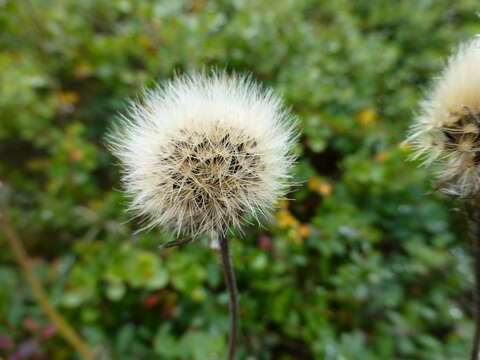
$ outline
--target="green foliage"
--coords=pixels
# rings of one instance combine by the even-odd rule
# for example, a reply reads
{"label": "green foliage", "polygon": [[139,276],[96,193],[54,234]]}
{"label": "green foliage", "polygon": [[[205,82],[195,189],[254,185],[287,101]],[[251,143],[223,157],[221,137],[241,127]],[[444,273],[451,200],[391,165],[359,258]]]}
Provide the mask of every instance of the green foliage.
{"label": "green foliage", "polygon": [[[239,359],[416,360],[465,359],[472,334],[468,265],[465,241],[450,203],[429,193],[431,183],[428,173],[405,161],[409,150],[400,144],[423,91],[455,45],[480,31],[475,0],[346,1],[282,0],[182,1],[2,0],[0,10],[0,179],[12,188],[11,213],[53,301],[82,335],[114,359],[221,359],[225,357],[228,327],[227,299],[216,255],[202,241],[176,249],[159,249],[160,244],[172,239],[160,229],[134,236],[141,225],[124,214],[126,200],[119,191],[119,172],[101,140],[129,97],[135,97],[142,88],[181,72],[211,66],[249,72],[281,93],[299,116],[303,136],[296,150],[300,158],[295,178],[303,183],[290,194],[296,201],[281,205],[274,222],[265,228],[248,227],[245,236],[233,239],[233,251],[241,295],[242,332]],[[0,355],[27,348],[53,359],[79,358],[50,328],[25,283],[2,237],[0,260]]]}

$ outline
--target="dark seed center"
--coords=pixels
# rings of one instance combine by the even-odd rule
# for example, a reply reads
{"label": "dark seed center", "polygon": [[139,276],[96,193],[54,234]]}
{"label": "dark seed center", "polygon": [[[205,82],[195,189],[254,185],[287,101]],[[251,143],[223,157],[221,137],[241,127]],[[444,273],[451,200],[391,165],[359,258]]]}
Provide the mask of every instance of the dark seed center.
{"label": "dark seed center", "polygon": [[[465,144],[471,144],[470,148],[475,149],[480,148],[480,115],[470,111],[468,114],[460,116],[456,122],[449,126],[442,129],[442,132],[445,138],[445,149],[452,151],[465,151]],[[480,164],[480,151],[472,151],[472,159],[475,165]],[[474,131],[467,131],[468,128]]]}

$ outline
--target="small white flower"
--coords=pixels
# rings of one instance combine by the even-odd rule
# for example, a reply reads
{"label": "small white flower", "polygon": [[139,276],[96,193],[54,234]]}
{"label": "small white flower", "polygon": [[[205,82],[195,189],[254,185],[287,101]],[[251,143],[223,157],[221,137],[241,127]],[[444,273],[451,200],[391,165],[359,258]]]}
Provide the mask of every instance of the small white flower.
{"label": "small white flower", "polygon": [[480,191],[480,39],[476,38],[460,47],[456,53],[449,60],[447,66],[435,83],[431,92],[421,104],[421,112],[411,130],[410,136],[408,140],[414,144],[416,150],[415,157],[424,158],[424,163],[428,165],[433,164],[437,166],[439,185],[442,191],[461,197],[469,197]]}
{"label": "small white flower", "polygon": [[290,151],[295,137],[294,120],[282,103],[270,90],[262,88],[248,77],[236,75],[229,76],[222,72],[214,72],[210,75],[199,73],[178,77],[146,93],[141,101],[131,103],[129,110],[120,123],[110,134],[108,139],[112,152],[120,161],[123,168],[123,180],[124,188],[131,198],[130,210],[145,219],[147,228],[160,225],[180,234],[196,237],[201,234],[224,233],[230,228],[240,228],[248,215],[253,215],[256,219],[269,213],[279,197],[285,194],[289,180],[289,171],[294,160]]}

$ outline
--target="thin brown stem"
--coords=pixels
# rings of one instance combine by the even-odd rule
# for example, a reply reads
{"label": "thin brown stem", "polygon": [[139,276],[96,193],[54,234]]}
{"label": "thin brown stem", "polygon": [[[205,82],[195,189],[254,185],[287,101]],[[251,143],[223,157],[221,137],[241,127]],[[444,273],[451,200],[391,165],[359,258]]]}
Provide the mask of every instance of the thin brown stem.
{"label": "thin brown stem", "polygon": [[471,354],[471,360],[477,360],[479,355],[480,345],[480,224],[477,220],[474,225],[473,234],[472,239],[474,268],[475,284],[474,294],[475,310],[475,330]]}
{"label": "thin brown stem", "polygon": [[474,318],[475,328],[472,345],[470,360],[479,360],[480,342],[480,208],[477,204],[477,198],[465,200],[464,204],[465,206],[465,211],[470,227],[470,233],[472,244],[473,265],[474,279]]}
{"label": "thin brown stem", "polygon": [[77,333],[65,320],[62,316],[51,304],[47,294],[35,273],[25,249],[8,216],[6,209],[0,203],[0,223],[3,228],[6,239],[8,244],[12,250],[16,260],[23,271],[26,279],[32,289],[33,293],[42,309],[51,322],[56,326],[59,332],[64,338],[78,353],[82,355],[84,359],[91,360],[96,358],[95,354],[90,348],[80,337]]}
{"label": "thin brown stem", "polygon": [[184,238],[186,239],[177,240],[169,242],[161,246],[161,248],[170,248],[180,246],[189,243],[193,241],[193,238]]}
{"label": "thin brown stem", "polygon": [[230,326],[229,343],[228,360],[234,360],[235,358],[236,349],[238,334],[239,313],[238,306],[238,294],[234,268],[232,262],[229,245],[229,241],[226,236],[221,234],[219,237],[220,249],[222,264],[226,286],[229,296],[229,306]]}

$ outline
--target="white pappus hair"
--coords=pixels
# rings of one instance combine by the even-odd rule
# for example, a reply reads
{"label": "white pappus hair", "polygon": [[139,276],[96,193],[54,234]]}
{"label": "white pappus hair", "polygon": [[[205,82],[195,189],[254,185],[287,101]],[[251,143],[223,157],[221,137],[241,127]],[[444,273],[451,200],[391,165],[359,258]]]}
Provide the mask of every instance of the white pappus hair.
{"label": "white pappus hair", "polygon": [[229,75],[223,72],[214,72],[179,76],[145,92],[141,100],[130,103],[129,110],[109,134],[108,141],[111,151],[120,161],[123,171],[123,187],[131,199],[130,210],[145,221],[145,228],[164,226],[173,232],[193,237],[214,232],[224,233],[230,228],[239,229],[247,216],[252,215],[257,220],[270,212],[279,197],[283,196],[287,190],[290,178],[289,172],[294,160],[291,149],[296,136],[295,120],[278,97],[252,80],[249,76]]}
{"label": "white pappus hair", "polygon": [[423,158],[426,165],[435,165],[437,169],[440,190],[449,194],[462,197],[468,197],[477,193],[480,189],[480,39],[477,37],[471,41],[461,45],[455,54],[450,58],[446,67],[436,80],[430,93],[421,104],[421,112],[411,128],[410,135],[407,141],[412,142],[415,148],[414,158]]}

